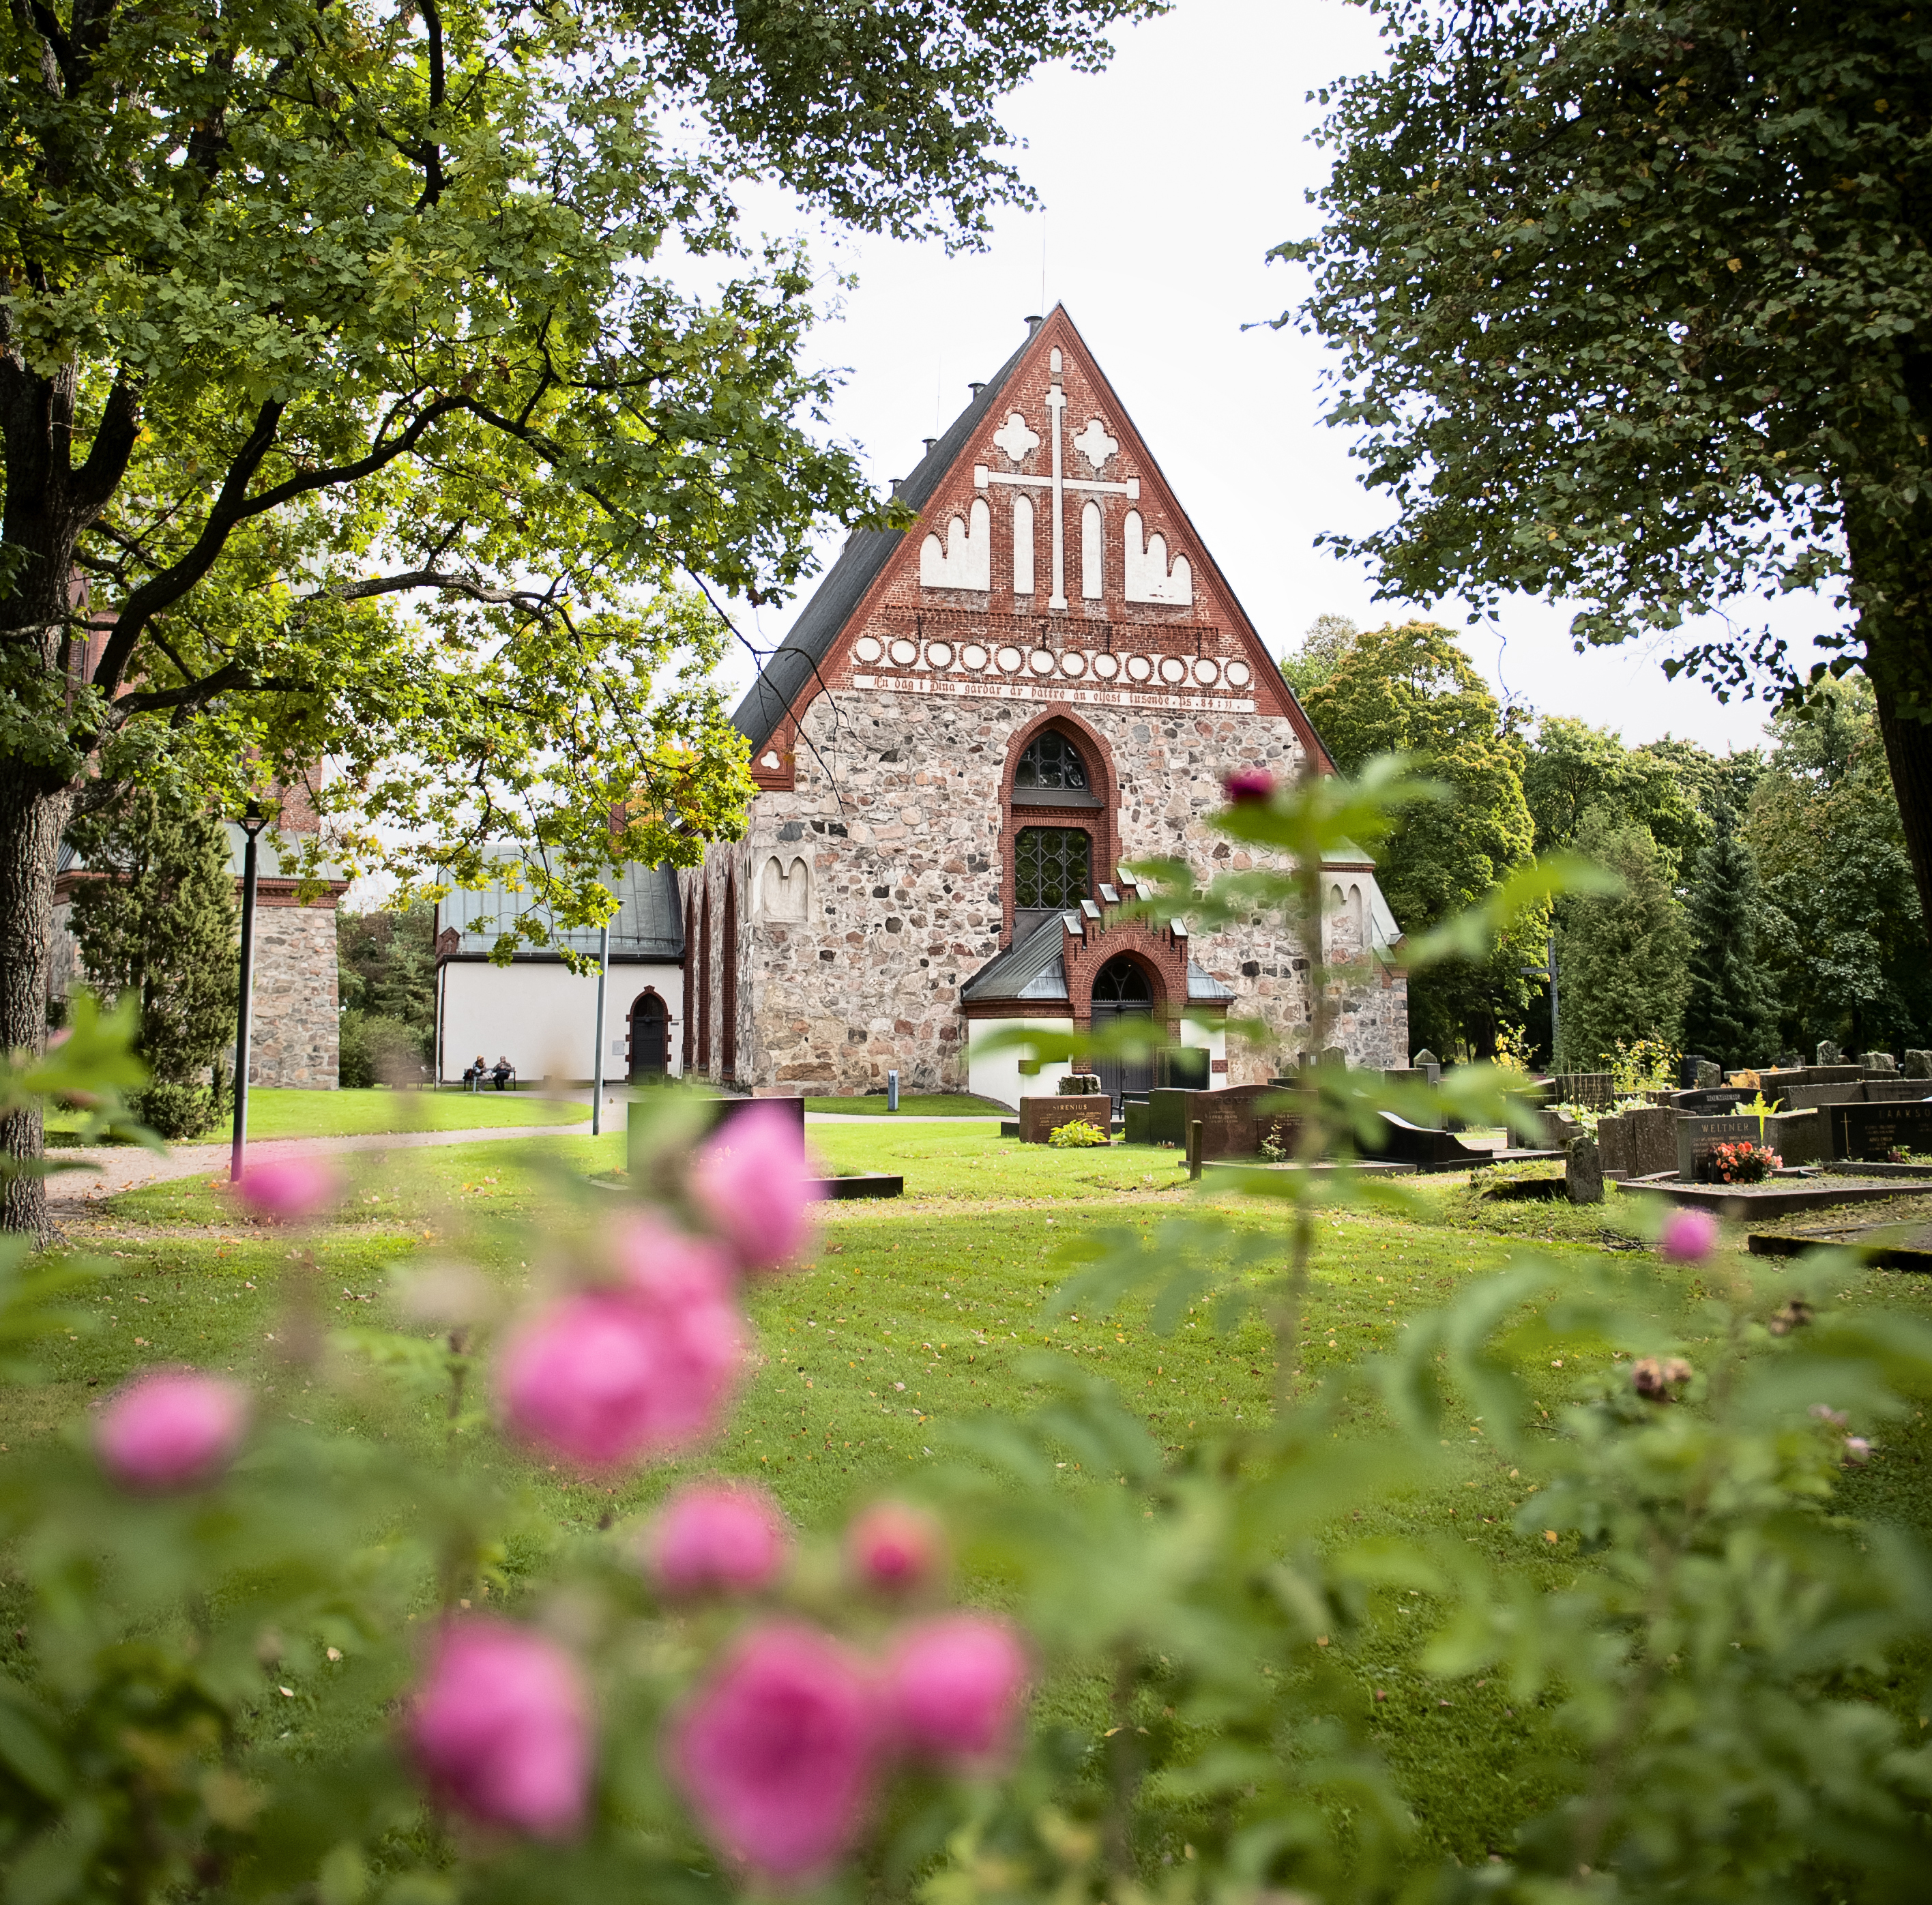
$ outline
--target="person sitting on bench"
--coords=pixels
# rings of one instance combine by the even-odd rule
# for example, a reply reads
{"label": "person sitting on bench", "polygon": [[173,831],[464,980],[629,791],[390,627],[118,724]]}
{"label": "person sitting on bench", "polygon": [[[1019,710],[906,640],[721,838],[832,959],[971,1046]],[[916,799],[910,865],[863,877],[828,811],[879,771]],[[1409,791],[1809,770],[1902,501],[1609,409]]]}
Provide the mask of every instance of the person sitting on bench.
{"label": "person sitting on bench", "polygon": [[488,1062],[482,1054],[478,1054],[470,1066],[466,1067],[463,1075],[463,1081],[466,1088],[473,1092],[481,1090],[482,1081],[488,1074]]}
{"label": "person sitting on bench", "polygon": [[506,1056],[501,1055],[490,1076],[494,1080],[496,1090],[502,1092],[515,1076],[514,1069]]}

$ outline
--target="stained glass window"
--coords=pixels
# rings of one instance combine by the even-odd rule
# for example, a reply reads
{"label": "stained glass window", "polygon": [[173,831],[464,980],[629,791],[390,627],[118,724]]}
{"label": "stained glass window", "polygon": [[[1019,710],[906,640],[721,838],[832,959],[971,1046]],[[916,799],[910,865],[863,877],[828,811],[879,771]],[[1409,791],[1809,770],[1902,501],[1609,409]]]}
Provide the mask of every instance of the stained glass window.
{"label": "stained glass window", "polygon": [[1016,905],[1019,909],[1047,908],[1075,909],[1090,893],[1090,837],[1083,830],[1064,828],[1029,827],[1019,830],[1016,849]]}

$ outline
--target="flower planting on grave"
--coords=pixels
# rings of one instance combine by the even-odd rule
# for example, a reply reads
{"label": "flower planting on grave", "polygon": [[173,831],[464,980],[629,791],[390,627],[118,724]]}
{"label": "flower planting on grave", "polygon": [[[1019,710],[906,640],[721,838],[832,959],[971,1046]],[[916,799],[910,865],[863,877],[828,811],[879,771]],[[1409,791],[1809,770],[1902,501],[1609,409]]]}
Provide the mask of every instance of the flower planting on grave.
{"label": "flower planting on grave", "polygon": [[1784,1166],[1781,1156],[1766,1147],[1746,1140],[1715,1144],[1697,1160],[1696,1181],[1710,1184],[1741,1185],[1762,1182]]}
{"label": "flower planting on grave", "polygon": [[1082,1148],[1108,1145],[1112,1141],[1108,1132],[1096,1124],[1082,1118],[1056,1126],[1046,1141],[1053,1148]]}
{"label": "flower planting on grave", "polygon": [[[1162,1339],[1240,1340],[1265,1403],[1161,1438],[1099,1360],[1011,1338],[1015,1405],[920,1418],[920,1460],[810,1522],[765,1475],[722,1472],[718,1442],[756,1378],[809,1385],[812,1370],[752,1317],[814,1250],[797,1124],[754,1108],[710,1136],[669,1096],[622,1193],[554,1168],[541,1222],[509,1218],[507,1275],[440,1243],[397,1278],[394,1313],[324,1324],[321,1241],[349,1188],[263,1178],[254,1192],[286,1280],[261,1387],[172,1358],[86,1406],[46,1391],[50,1432],[0,1461],[0,1544],[19,1632],[0,1683],[0,1869],[22,1900],[284,1900],[297,1905],[518,1905],[621,1897],[712,1905],[810,1891],[849,1905],[1158,1900],[1168,1905],[1486,1898],[1510,1905],[1800,1896],[1825,1846],[1840,1896],[1906,1897],[1925,1859],[1932,1748],[1882,1688],[1924,1646],[1932,1562],[1909,1533],[1851,1515],[1840,1492],[1932,1392],[1932,1330],[1843,1293],[1860,1274],[1846,1258],[1753,1265],[1700,1210],[1670,1214],[1640,1252],[1518,1256],[1348,1363],[1318,1355],[1315,1274],[1345,1207],[1404,1194],[1352,1168],[1354,1136],[1378,1112],[1534,1128],[1520,1079],[1467,1064],[1433,1088],[1330,1066],[1301,1071],[1282,1168],[1229,1173],[1250,1196],[1071,1236],[1038,1274],[1048,1328],[1142,1305]],[[1241,789],[1219,824],[1269,866],[1199,890],[1165,866],[1160,909],[1318,919],[1324,856],[1377,845],[1393,813],[1434,794],[1386,763],[1363,777]],[[1424,1739],[1501,1688],[1504,1725],[1534,1717],[1547,1782],[1474,1871],[1426,1840],[1400,1784]],[[13,1244],[0,1264],[0,1352],[14,1382],[86,1324],[89,1265]],[[1367,1530],[1361,1520],[1437,1486],[1466,1442],[1509,1488],[1508,1551],[1442,1532]],[[84,1092],[112,1119],[125,1046],[91,1026],[80,1050],[0,1078],[13,1103]],[[1414,959],[1483,957],[1502,911],[1417,938]],[[906,1376],[963,1353],[990,1369],[988,1331],[921,1340]],[[634,1514],[615,1506],[626,1479],[674,1464],[675,1483]],[[1586,875],[1559,866],[1519,879],[1499,909]],[[1040,1062],[1072,1055],[1016,1027]]]}

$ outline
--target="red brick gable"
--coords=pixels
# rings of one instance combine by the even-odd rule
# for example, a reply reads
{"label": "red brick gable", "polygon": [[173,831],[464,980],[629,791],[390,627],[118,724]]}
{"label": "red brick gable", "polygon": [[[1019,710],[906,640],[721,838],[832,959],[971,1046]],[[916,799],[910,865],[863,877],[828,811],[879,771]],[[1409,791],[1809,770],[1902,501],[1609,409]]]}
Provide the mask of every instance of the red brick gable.
{"label": "red brick gable", "polygon": [[1038,326],[928,496],[917,525],[902,537],[858,599],[769,742],[754,751],[753,775],[769,790],[790,785],[796,722],[826,688],[1058,700],[1076,706],[1140,706],[1287,718],[1311,758],[1329,764],[1318,738],[1063,306]]}

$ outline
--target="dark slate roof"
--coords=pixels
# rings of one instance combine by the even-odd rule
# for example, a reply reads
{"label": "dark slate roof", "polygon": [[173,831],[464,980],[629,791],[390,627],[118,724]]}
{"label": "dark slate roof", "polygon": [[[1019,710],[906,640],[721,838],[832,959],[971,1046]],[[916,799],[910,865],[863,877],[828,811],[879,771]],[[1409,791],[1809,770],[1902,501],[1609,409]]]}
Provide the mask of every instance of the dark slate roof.
{"label": "dark slate roof", "polygon": [[[621,904],[612,926],[610,950],[614,959],[681,963],[684,952],[682,912],[676,874],[669,867],[653,868],[628,864],[609,884]],[[463,935],[462,954],[487,955],[496,938],[530,903],[528,892],[510,893],[499,880],[482,890],[454,890],[439,904],[438,932],[454,926]],[[554,932],[551,947],[519,949],[518,958],[555,959],[558,946],[596,957],[601,936],[593,928]]]}
{"label": "dark slate roof", "polygon": [[[734,716],[734,724],[749,740],[754,754],[764,745],[831,647],[904,536],[902,531],[857,530],[852,535],[780,646],[770,656]],[[898,488],[897,494],[914,509],[922,512],[944,476],[964,452],[977,427],[999,400],[1035,333],[1030,329],[1028,337]]]}
{"label": "dark slate roof", "polygon": [[1232,1000],[1236,995],[1233,990],[1215,979],[1198,964],[1190,960],[1187,968],[1187,998],[1190,1002]]}
{"label": "dark slate roof", "polygon": [[1068,998],[1063,945],[1070,921],[1078,926],[1077,914],[1055,914],[1040,922],[1032,934],[993,959],[961,988],[962,1001],[997,999],[1066,1000]]}

